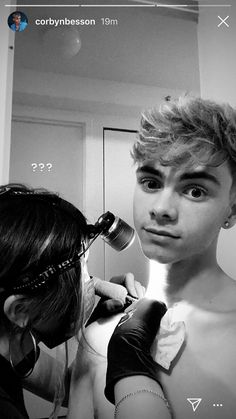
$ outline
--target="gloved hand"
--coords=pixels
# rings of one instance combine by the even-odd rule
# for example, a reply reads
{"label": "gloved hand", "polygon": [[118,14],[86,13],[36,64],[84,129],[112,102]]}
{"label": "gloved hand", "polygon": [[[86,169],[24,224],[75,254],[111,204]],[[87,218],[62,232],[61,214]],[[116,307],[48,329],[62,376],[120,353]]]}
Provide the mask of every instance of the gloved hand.
{"label": "gloved hand", "polygon": [[166,305],[162,302],[144,298],[133,304],[134,308],[125,315],[121,319],[114,331],[108,346],[108,365],[106,379],[105,396],[110,402],[114,403],[114,386],[117,381],[128,376],[141,375],[147,376],[157,381],[157,371],[158,367],[156,363],[152,358],[150,352],[151,347],[160,326],[161,319],[167,310]]}
{"label": "gloved hand", "polygon": [[135,281],[132,273],[126,273],[126,274],[114,277],[108,282],[92,276],[95,291],[95,295],[101,297],[99,302],[93,311],[86,324],[87,326],[99,318],[111,316],[113,314],[118,313],[122,311],[136,299],[143,297],[145,292],[145,288],[137,281]]}

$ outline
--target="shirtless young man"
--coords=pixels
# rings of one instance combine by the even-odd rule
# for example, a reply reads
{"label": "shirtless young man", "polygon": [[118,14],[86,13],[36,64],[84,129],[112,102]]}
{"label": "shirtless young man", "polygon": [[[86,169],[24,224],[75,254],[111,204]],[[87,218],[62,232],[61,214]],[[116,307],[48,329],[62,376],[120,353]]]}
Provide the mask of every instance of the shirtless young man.
{"label": "shirtless young man", "polygon": [[[183,320],[186,328],[185,341],[168,371],[160,367],[160,379],[165,394],[171,406],[174,419],[189,419],[193,418],[206,419],[233,419],[235,415],[236,383],[236,282],[222,271],[216,260],[216,249],[220,228],[230,229],[236,222],[236,111],[227,106],[221,106],[206,100],[190,98],[181,98],[177,101],[165,103],[159,111],[155,110],[143,114],[139,138],[133,150],[133,156],[137,166],[137,183],[134,199],[134,218],[136,228],[144,254],[149,258],[164,264],[166,269],[165,290],[167,306],[173,308],[173,320]],[[89,349],[83,351],[83,360],[77,366],[78,370],[83,368],[84,375],[77,380],[75,372],[71,388],[71,414],[68,418],[99,419],[113,419],[114,408],[104,397],[107,343],[119,318],[115,316],[112,320],[94,323],[88,328],[86,336],[88,341],[102,356]],[[203,398],[195,413],[186,398]]]}

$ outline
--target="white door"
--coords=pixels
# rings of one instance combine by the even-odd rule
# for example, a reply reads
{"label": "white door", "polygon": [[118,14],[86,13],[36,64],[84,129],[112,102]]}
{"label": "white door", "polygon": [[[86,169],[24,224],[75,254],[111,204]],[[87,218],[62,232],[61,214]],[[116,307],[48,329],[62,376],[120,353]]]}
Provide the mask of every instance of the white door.
{"label": "white door", "polygon": [[[11,152],[10,157],[10,182],[17,183],[24,183],[33,187],[42,187],[60,193],[60,195],[71,202],[83,211],[83,126],[69,122],[42,120],[35,118],[25,118],[13,120],[12,127]],[[48,417],[52,411],[52,404],[38,397],[27,391],[24,392],[26,407],[30,417],[34,419]],[[77,344],[70,340],[70,358],[73,358],[74,348]],[[44,347],[51,355],[57,356],[61,349],[48,350]],[[66,414],[67,409],[61,408],[60,415]]]}
{"label": "white door", "polygon": [[[122,218],[133,227],[133,193],[135,185],[135,168],[130,153],[133,144],[136,139],[136,131],[104,129],[104,207],[105,211],[110,211]],[[149,270],[149,263],[142,253],[136,236],[134,244],[126,250],[119,252],[112,249],[109,245],[105,244],[105,275],[106,279],[118,274],[128,272],[133,272],[136,279],[147,286]]]}
{"label": "white door", "polygon": [[43,187],[53,191],[59,192],[63,197],[82,209],[83,207],[83,129],[82,125],[65,122],[49,120],[39,120],[36,118],[25,118],[22,120],[13,120],[12,127],[11,152],[10,157],[10,182],[18,182],[25,183],[33,187]]}

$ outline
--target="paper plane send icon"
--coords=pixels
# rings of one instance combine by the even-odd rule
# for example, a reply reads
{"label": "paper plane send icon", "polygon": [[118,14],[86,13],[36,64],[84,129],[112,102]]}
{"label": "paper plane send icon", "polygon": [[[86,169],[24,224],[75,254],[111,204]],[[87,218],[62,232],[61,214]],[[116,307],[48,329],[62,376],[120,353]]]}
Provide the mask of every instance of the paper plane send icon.
{"label": "paper plane send icon", "polygon": [[202,400],[202,398],[187,398],[187,399],[190,403],[192,406],[193,411],[195,412],[199,405]]}

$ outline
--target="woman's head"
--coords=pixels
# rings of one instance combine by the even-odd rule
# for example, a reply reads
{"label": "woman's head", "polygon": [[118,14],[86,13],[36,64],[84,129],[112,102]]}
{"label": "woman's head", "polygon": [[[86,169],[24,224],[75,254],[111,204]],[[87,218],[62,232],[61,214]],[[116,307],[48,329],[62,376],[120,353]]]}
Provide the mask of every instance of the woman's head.
{"label": "woman's head", "polygon": [[14,314],[17,318],[17,323],[24,319],[32,329],[43,330],[45,325],[51,325],[53,334],[53,327],[57,322],[59,327],[63,328],[63,319],[75,324],[75,329],[81,325],[84,310],[83,295],[83,282],[81,278],[81,264],[77,263],[68,270],[59,270],[43,284],[38,285],[38,281],[34,279],[51,266],[55,266],[70,259],[77,253],[82,251],[87,238],[88,229],[85,217],[71,204],[61,199],[56,195],[43,190],[34,190],[21,185],[6,185],[0,189],[0,279],[1,323],[8,327],[11,325],[7,319],[15,321],[10,304],[15,301]]}

